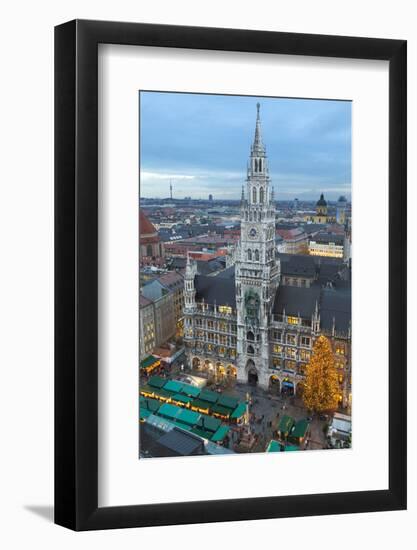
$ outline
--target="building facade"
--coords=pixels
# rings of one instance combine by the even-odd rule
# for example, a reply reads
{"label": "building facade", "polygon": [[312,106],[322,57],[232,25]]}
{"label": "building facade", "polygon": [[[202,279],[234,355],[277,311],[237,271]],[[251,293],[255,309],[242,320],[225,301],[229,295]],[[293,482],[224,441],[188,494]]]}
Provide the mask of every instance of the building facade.
{"label": "building facade", "polygon": [[338,280],[336,284],[323,284],[313,272],[297,273],[297,285],[291,286],[294,276],[287,280],[281,277],[280,262],[275,243],[275,214],[273,194],[268,172],[267,157],[261,134],[261,124],[258,106],[254,141],[251,148],[245,186],[242,190],[240,239],[233,257],[235,263],[211,275],[198,274],[197,263],[188,258],[184,282],[184,338],[188,363],[195,369],[208,372],[216,378],[231,377],[240,382],[248,382],[276,392],[284,391],[301,396],[304,385],[305,371],[316,339],[323,333],[331,340],[339,375],[340,391],[339,399],[342,406],[348,407],[350,402],[350,283]]}
{"label": "building facade", "polygon": [[184,278],[182,274],[174,271],[170,271],[158,278],[159,282],[163,284],[173,295],[174,318],[176,329],[176,336],[183,336],[183,319],[184,297]]}
{"label": "building facade", "polygon": [[140,332],[139,338],[140,354],[140,361],[151,354],[156,345],[156,339],[154,307],[153,302],[144,296],[140,295],[139,305],[140,309],[140,320],[139,324]]}
{"label": "building facade", "polygon": [[302,229],[297,227],[298,228],[286,229],[277,229],[276,232],[282,239],[282,242],[279,248],[282,252],[290,254],[308,254],[308,236]]}
{"label": "building facade", "polygon": [[309,241],[309,254],[315,256],[330,257],[343,259],[345,256],[345,236],[337,234],[319,233]]}
{"label": "building facade", "polygon": [[159,237],[158,232],[145,214],[142,209],[139,209],[139,230],[140,234],[139,245],[139,260],[141,266],[150,265],[163,265],[165,253],[164,246]]}
{"label": "building facade", "polygon": [[[157,279],[141,287],[141,295],[153,303],[155,326],[155,345],[158,346],[166,342],[175,336],[176,332],[176,322],[174,300],[174,293],[169,290],[161,283]],[[142,310],[140,310],[140,319],[142,316]]]}

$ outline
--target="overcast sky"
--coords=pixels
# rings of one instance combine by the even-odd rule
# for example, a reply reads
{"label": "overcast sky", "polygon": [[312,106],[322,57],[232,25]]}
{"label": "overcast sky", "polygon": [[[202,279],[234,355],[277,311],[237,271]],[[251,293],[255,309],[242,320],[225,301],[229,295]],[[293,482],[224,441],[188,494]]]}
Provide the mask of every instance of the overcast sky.
{"label": "overcast sky", "polygon": [[241,187],[246,175],[246,167],[255,127],[256,115],[256,103],[260,101],[263,139],[267,152],[271,179],[278,199],[316,199],[322,191],[329,200],[335,200],[343,193],[350,200],[351,174],[351,103],[347,101],[293,99],[175,93],[140,92],[140,168],[142,197],[169,197],[169,182],[172,180],[174,197],[207,198],[210,192],[217,199],[236,199],[240,197]]}

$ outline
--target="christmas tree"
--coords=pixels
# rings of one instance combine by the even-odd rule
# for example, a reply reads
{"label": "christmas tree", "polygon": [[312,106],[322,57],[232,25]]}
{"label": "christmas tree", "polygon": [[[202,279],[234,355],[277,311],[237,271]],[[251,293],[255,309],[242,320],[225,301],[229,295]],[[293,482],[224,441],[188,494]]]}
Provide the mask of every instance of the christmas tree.
{"label": "christmas tree", "polygon": [[307,367],[306,372],[306,377],[303,398],[304,403],[307,408],[316,412],[321,412],[334,410],[337,408],[339,397],[339,392],[338,375],[335,366],[333,353],[330,342],[326,337],[321,335],[315,342],[310,362]]}

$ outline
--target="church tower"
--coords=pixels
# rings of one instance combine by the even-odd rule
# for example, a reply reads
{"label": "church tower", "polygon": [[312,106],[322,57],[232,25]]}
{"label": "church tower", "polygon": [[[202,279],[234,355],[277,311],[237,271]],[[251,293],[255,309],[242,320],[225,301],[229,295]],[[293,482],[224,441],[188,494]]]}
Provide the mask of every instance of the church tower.
{"label": "church tower", "polygon": [[260,105],[258,102],[254,141],[251,148],[247,171],[246,188],[242,187],[241,214],[241,230],[240,241],[236,254],[235,274],[236,286],[237,320],[237,376],[239,381],[257,383],[267,389],[269,380],[268,370],[270,366],[269,339],[269,329],[273,303],[279,282],[280,268],[275,251],[275,217],[274,194],[270,182],[266,152],[261,133]]}

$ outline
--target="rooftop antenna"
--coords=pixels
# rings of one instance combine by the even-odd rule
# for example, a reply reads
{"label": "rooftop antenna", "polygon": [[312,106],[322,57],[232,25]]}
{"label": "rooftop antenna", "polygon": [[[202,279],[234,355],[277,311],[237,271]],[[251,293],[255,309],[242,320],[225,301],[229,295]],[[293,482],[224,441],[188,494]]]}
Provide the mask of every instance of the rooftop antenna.
{"label": "rooftop antenna", "polygon": [[171,201],[173,197],[172,194],[172,180],[170,180],[170,197]]}

